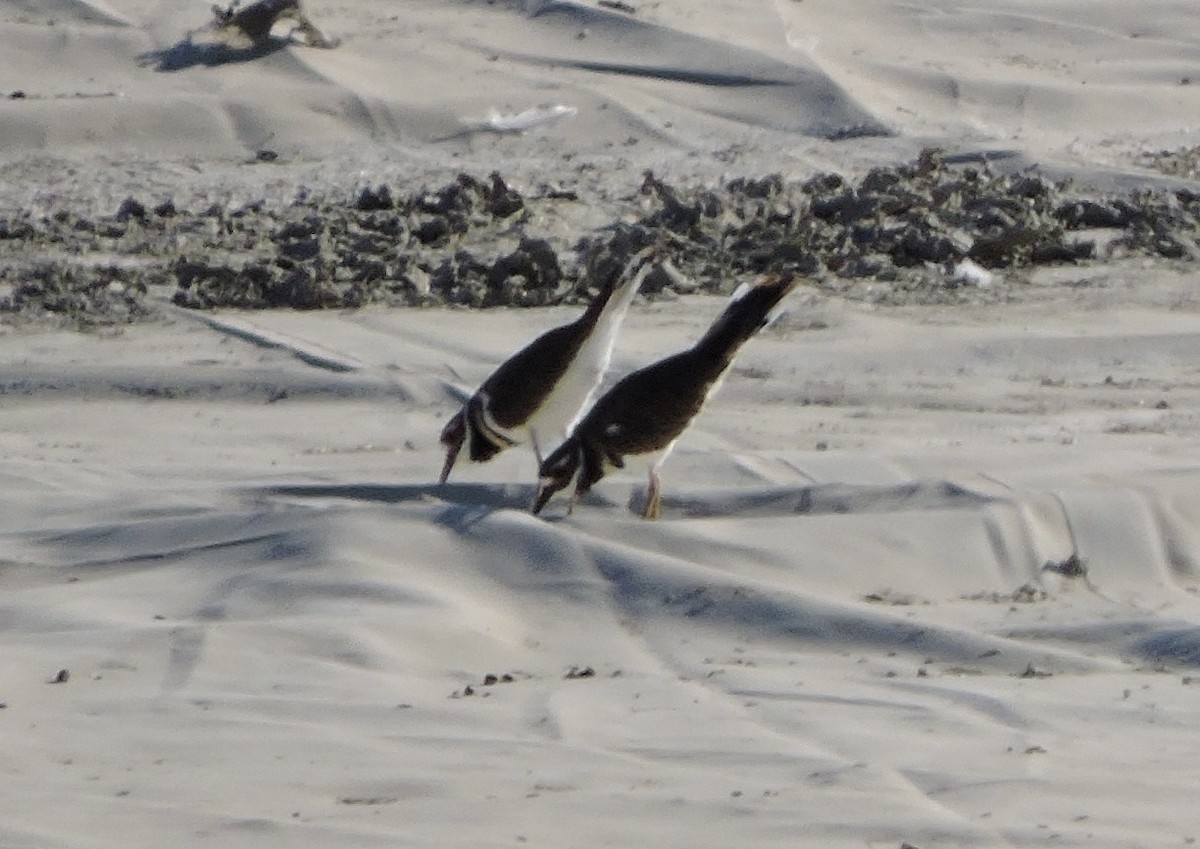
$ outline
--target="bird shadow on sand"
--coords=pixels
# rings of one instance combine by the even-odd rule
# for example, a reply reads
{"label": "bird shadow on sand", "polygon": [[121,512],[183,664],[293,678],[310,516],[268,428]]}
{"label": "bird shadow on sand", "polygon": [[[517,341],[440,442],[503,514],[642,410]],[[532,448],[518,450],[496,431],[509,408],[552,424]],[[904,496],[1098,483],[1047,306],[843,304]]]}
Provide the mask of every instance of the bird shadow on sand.
{"label": "bird shadow on sand", "polygon": [[[995,500],[995,496],[947,480],[915,480],[894,484],[861,484],[825,483],[790,486],[753,487],[670,493],[663,496],[663,518],[757,517],[902,512],[937,509],[973,509]],[[640,509],[635,492],[630,505]]]}
{"label": "bird shadow on sand", "polygon": [[175,72],[197,67],[216,67],[228,64],[241,63],[257,60],[278,52],[292,43],[291,39],[273,36],[260,43],[239,46],[218,42],[196,42],[189,36],[169,47],[141,54],[137,57],[139,67],[151,67],[160,72]]}
{"label": "bird shadow on sand", "polygon": [[[421,506],[437,508],[434,520],[437,524],[461,531],[498,511],[514,511],[529,514],[538,486],[531,484],[498,483],[396,484],[348,483],[344,484],[284,484],[255,488],[253,494],[260,497],[284,499],[311,504],[322,501],[356,502],[361,505],[375,504]],[[619,510],[618,504],[593,491],[582,498],[576,510]],[[538,517],[553,525],[567,516],[565,502],[562,506],[552,505]]]}
{"label": "bird shadow on sand", "polygon": [[[996,499],[992,496],[949,481],[924,480],[892,485],[819,484],[798,486],[720,489],[663,494],[662,520],[746,517],[773,517],[857,513],[880,513],[938,509],[975,509]],[[345,484],[282,484],[255,489],[259,495],[305,501],[344,500],[361,503],[438,505],[451,508],[442,516],[446,523],[457,526],[474,521],[500,509],[528,512],[538,488],[531,484],[461,483],[395,484],[349,483]],[[586,493],[575,511],[607,511],[640,516],[645,506],[644,487],[634,486],[621,501],[607,496],[617,496],[621,490]],[[555,509],[554,501],[541,517],[555,523],[565,517],[565,509]]]}
{"label": "bird shadow on sand", "polygon": [[536,491],[536,486],[523,484],[476,484],[472,483],[386,484],[349,483],[345,484],[320,484],[278,485],[261,488],[258,492],[266,496],[299,499],[341,499],[366,503],[400,504],[409,503],[447,503],[475,508],[528,510]]}

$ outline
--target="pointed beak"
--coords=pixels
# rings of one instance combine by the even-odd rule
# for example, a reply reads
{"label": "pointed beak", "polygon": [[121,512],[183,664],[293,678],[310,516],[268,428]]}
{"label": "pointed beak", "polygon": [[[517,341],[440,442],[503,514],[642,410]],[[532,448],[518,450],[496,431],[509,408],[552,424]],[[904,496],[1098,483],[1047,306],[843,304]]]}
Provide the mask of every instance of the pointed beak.
{"label": "pointed beak", "polygon": [[553,479],[547,478],[542,478],[539,482],[539,488],[531,507],[531,511],[533,515],[538,515],[542,509],[557,490],[554,486]]}
{"label": "pointed beak", "polygon": [[460,411],[449,419],[443,429],[440,436],[440,443],[445,448],[446,456],[438,484],[440,486],[444,485],[455,463],[461,448],[467,440],[467,427],[464,411]]}
{"label": "pointed beak", "polygon": [[463,443],[459,442],[446,446],[446,456],[442,471],[438,483],[439,486],[443,486],[446,482],[458,456]]}

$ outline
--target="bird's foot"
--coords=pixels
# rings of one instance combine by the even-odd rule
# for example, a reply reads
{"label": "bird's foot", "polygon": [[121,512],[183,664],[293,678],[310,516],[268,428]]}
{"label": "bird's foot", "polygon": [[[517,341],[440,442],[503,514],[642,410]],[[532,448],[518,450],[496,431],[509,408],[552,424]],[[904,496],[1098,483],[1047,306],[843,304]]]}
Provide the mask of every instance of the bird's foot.
{"label": "bird's foot", "polygon": [[647,492],[646,504],[643,511],[642,518],[646,520],[658,520],[661,516],[661,494],[657,488],[653,488]]}

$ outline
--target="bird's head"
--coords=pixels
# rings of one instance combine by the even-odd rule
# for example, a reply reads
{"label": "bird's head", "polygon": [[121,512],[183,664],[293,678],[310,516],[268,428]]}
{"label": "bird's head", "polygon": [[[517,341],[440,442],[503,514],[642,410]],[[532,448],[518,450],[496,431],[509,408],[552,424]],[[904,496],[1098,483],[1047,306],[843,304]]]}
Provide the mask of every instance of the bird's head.
{"label": "bird's head", "polygon": [[[539,471],[539,487],[532,506],[532,514],[538,514],[552,496],[578,480],[582,467],[583,454],[581,445],[576,438],[570,437],[542,462]],[[571,509],[579,493],[577,485],[572,496]]]}
{"label": "bird's head", "polygon": [[439,480],[439,485],[445,484],[466,438],[467,429],[465,413],[461,410],[450,418],[441,432],[440,441],[446,453],[445,462]]}

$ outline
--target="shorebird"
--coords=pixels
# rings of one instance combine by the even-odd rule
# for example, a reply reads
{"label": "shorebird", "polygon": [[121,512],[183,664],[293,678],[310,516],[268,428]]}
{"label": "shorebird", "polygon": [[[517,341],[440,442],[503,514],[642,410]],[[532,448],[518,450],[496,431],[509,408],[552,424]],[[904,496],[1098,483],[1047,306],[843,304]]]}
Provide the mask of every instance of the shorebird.
{"label": "shorebird", "polygon": [[502,363],[444,426],[439,440],[447,453],[438,484],[445,483],[465,443],[470,461],[485,462],[510,446],[530,441],[540,468],[543,446],[553,447],[565,438],[572,424],[591,399],[607,369],[617,331],[633,299],[652,267],[658,251],[649,247],[633,255],[620,274],[606,281],[601,291],[576,321],[548,330]]}
{"label": "shorebird", "polygon": [[770,277],[753,286],[745,284],[734,293],[728,305],[701,339],[690,348],[627,375],[604,394],[578,422],[567,439],[539,465],[539,488],[531,510],[536,515],[556,492],[574,484],[568,509],[569,513],[582,495],[612,470],[624,468],[628,457],[648,464],[649,482],[643,519],[658,518],[661,510],[661,486],[659,471],[676,442],[717,389],[740,347],[765,325],[772,310],[799,282],[798,276]]}

